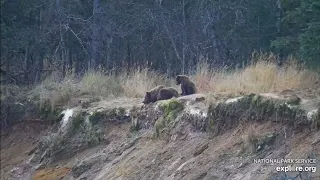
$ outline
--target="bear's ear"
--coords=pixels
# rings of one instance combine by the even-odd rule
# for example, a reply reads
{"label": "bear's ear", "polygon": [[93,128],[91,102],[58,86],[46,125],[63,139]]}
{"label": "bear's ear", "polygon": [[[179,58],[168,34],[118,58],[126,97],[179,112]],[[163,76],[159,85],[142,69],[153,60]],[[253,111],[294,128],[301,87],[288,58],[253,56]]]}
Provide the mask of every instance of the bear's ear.
{"label": "bear's ear", "polygon": [[150,92],[146,92],[146,96],[150,97],[151,92],[150,94]]}

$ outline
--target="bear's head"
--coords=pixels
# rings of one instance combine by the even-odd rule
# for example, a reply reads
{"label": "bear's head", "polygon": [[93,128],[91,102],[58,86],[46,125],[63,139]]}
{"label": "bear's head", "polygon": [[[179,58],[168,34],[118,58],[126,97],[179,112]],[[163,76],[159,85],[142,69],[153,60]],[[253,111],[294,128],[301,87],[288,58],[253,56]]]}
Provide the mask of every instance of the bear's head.
{"label": "bear's head", "polygon": [[144,99],[142,102],[142,103],[147,104],[151,102],[151,93],[150,92],[146,92]]}

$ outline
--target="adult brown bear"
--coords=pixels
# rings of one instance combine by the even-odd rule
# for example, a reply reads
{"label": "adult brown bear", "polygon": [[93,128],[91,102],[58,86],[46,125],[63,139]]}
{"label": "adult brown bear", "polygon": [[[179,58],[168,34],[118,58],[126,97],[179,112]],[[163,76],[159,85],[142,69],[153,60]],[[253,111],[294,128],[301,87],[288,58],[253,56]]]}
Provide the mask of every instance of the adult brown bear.
{"label": "adult brown bear", "polygon": [[155,102],[158,100],[158,95],[161,89],[165,88],[166,87],[162,85],[158,85],[160,86],[157,86],[154,88],[146,92],[143,102],[144,104],[148,104],[152,102],[154,103]]}
{"label": "adult brown bear", "polygon": [[186,76],[184,75],[178,75],[176,78],[176,83],[177,85],[181,84],[181,89],[182,91],[181,96],[189,95],[197,93],[196,92],[195,84]]}

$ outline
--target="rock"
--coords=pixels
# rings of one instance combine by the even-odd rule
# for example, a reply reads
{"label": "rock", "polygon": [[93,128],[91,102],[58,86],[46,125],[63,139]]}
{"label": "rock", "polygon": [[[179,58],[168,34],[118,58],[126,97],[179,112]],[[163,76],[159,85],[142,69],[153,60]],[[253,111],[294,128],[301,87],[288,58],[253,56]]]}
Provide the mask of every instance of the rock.
{"label": "rock", "polygon": [[91,168],[93,164],[91,163],[82,163],[78,165],[77,165],[72,168],[72,172],[73,176],[77,178],[82,174],[87,171]]}
{"label": "rock", "polygon": [[89,100],[85,101],[87,100],[80,100],[81,106],[81,108],[85,109],[89,107],[90,105],[90,101]]}
{"label": "rock", "polygon": [[198,102],[205,101],[205,97],[196,97],[195,100],[196,101]]}
{"label": "rock", "polygon": [[28,156],[33,154],[37,149],[38,147],[36,147],[36,146],[32,148],[28,151],[26,153]]}
{"label": "rock", "polygon": [[202,94],[191,94],[193,95],[182,96],[178,97],[177,100],[183,103],[187,103],[188,105],[191,104],[198,102],[204,101],[206,97],[206,95]]}
{"label": "rock", "polygon": [[141,137],[138,137],[133,140],[129,142],[124,145],[124,150],[131,148],[140,138]]}
{"label": "rock", "polygon": [[72,168],[72,172],[71,170],[73,177],[79,178],[77,177],[79,177],[84,173],[88,171],[95,165],[97,165],[105,163],[108,159],[107,154],[101,153],[103,154],[99,154],[92,156],[91,156],[83,160],[74,166]]}
{"label": "rock", "polygon": [[197,180],[201,180],[205,178],[206,177],[208,173],[206,172],[204,172],[200,174],[194,179]]}
{"label": "rock", "polygon": [[205,151],[209,146],[208,142],[207,144],[206,142],[205,144],[197,148],[197,150],[193,153],[193,157],[194,155],[195,157],[199,155]]}

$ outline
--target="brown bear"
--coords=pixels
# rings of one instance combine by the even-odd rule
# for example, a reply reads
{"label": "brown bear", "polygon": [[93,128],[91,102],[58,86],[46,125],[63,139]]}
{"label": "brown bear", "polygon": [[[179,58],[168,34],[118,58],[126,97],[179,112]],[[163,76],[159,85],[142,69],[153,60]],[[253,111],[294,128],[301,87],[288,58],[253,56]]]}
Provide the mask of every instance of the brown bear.
{"label": "brown bear", "polygon": [[167,87],[162,89],[159,91],[158,98],[156,99],[160,100],[164,100],[171,99],[173,97],[179,97],[179,93],[178,92],[175,88],[171,87]]}
{"label": "brown bear", "polygon": [[196,92],[195,84],[186,76],[184,75],[178,75],[176,78],[176,83],[177,85],[181,84],[181,89],[182,91],[181,96],[189,95],[197,93]]}
{"label": "brown bear", "polygon": [[153,103],[157,101],[158,95],[160,90],[166,87],[162,85],[158,85],[160,86],[157,86],[154,88],[146,92],[144,99],[142,103],[147,104],[151,103],[152,101]]}

